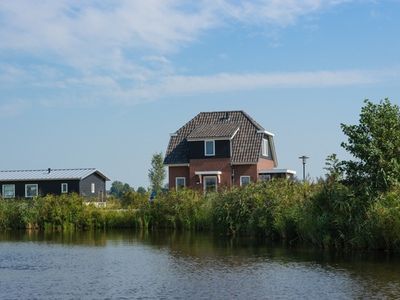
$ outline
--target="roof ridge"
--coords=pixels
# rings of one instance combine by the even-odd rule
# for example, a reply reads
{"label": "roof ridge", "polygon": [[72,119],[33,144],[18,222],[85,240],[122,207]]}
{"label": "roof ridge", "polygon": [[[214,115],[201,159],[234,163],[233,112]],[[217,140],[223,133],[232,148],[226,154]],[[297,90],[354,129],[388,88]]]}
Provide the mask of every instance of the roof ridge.
{"label": "roof ridge", "polygon": [[219,113],[234,112],[239,112],[244,113],[244,111],[242,110],[222,110],[220,111],[207,111],[199,112],[199,114],[206,113]]}
{"label": "roof ridge", "polygon": [[[44,171],[48,171],[48,169],[21,169],[19,170],[0,170],[0,172],[29,172]],[[96,170],[96,168],[67,168],[61,169],[51,168],[51,171],[60,171],[77,170]]]}

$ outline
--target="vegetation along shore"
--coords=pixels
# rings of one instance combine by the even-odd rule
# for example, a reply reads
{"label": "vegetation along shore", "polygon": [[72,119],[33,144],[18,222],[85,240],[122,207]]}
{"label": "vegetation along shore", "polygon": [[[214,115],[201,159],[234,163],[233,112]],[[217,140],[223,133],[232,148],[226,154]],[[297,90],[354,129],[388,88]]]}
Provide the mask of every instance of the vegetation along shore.
{"label": "vegetation along shore", "polygon": [[341,161],[333,154],[328,157],[326,163],[326,177],[314,182],[303,182],[291,180],[273,180],[206,194],[188,189],[158,193],[153,200],[149,202],[149,194],[143,191],[137,192],[128,190],[118,197],[112,197],[105,208],[84,204],[84,199],[77,195],[48,196],[27,200],[0,200],[0,229],[40,229],[78,230],[120,228],[136,228],[146,230],[166,228],[211,231],[226,235],[252,235],[275,240],[284,240],[289,243],[306,242],[322,248],[349,248],[400,250],[400,108],[386,99],[377,104],[367,101],[361,111],[359,125],[340,125],[348,140],[341,144],[352,156],[353,160]]}

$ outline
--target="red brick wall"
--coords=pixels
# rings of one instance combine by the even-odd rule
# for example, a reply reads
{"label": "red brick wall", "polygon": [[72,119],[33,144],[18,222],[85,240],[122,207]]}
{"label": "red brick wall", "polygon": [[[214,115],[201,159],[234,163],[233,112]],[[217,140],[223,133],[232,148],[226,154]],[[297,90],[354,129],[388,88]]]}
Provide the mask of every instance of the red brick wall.
{"label": "red brick wall", "polygon": [[[198,171],[221,171],[219,187],[223,186],[227,187],[231,187],[231,180],[232,168],[230,164],[230,158],[209,158],[205,159],[194,159],[190,160],[190,167],[177,167],[169,166],[169,189],[175,189],[175,177],[186,177],[186,186],[202,190],[203,185],[199,183],[199,179],[195,172]],[[234,185],[240,186],[240,176],[251,176],[251,182],[256,182],[258,179],[258,172],[261,170],[270,169],[274,168],[274,161],[260,158],[258,164],[240,165],[234,165],[233,167],[235,175],[234,178]]]}
{"label": "red brick wall", "polygon": [[194,174],[197,171],[221,171],[220,180],[221,181],[218,185],[218,187],[224,186],[229,187],[231,186],[231,173],[230,158],[209,158],[207,159],[194,159],[190,160],[190,169],[189,173],[191,186],[193,188],[202,189],[203,185],[198,183],[198,176]]}
{"label": "red brick wall", "polygon": [[274,162],[273,160],[263,159],[265,158],[260,158],[257,164],[257,172],[262,171],[260,170],[272,169],[276,166],[274,166]]}
{"label": "red brick wall", "polygon": [[240,186],[240,176],[250,176],[251,180],[253,183],[258,181],[258,175],[259,171],[267,169],[272,169],[274,168],[274,164],[273,160],[271,160],[260,158],[257,164],[241,165],[234,165],[233,167],[235,171],[234,181],[234,185]]}
{"label": "red brick wall", "polygon": [[253,165],[234,165],[234,174],[235,172],[234,181],[234,185],[239,186],[240,186],[240,176],[250,176],[251,183],[252,182],[256,182],[257,180],[257,165],[255,164],[251,164]]}
{"label": "red brick wall", "polygon": [[175,178],[178,177],[185,177],[186,179],[186,186],[190,186],[189,169],[189,167],[185,166],[183,166],[177,167],[169,166],[169,188],[171,189],[175,189],[175,182],[176,184]]}

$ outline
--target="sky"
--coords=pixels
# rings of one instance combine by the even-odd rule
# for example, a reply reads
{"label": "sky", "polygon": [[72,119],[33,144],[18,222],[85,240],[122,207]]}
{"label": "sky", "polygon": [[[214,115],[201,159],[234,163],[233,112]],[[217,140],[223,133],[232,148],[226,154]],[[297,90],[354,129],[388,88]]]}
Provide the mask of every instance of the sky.
{"label": "sky", "polygon": [[302,1],[284,0],[209,0],[187,1],[174,0],[120,1],[96,0],[89,1],[67,0],[15,0],[0,2],[0,130],[2,134],[0,152],[0,169],[30,169],[96,167],[112,179],[129,183],[133,187],[148,186],[148,172],[152,155],[161,151],[165,153],[170,135],[201,111],[244,110],[269,131],[274,133],[279,167],[295,170],[301,176],[302,165],[299,156],[308,155],[307,173],[312,179],[324,175],[324,160],[330,153],[337,153],[342,160],[350,157],[339,145],[345,140],[339,124],[356,124],[365,98],[377,102],[387,97],[395,104],[400,104],[400,1],[306,0]]}

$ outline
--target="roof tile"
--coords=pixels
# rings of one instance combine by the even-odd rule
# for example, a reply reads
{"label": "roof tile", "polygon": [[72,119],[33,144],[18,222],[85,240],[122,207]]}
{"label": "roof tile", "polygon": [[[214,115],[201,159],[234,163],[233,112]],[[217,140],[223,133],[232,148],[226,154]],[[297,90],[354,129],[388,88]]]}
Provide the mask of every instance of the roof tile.
{"label": "roof tile", "polygon": [[261,152],[262,139],[264,134],[260,132],[266,130],[248,115],[242,111],[223,111],[219,112],[201,112],[179,129],[176,132],[170,139],[164,162],[166,164],[184,164],[189,163],[187,139],[202,138],[231,137],[235,131],[239,128],[236,134],[232,140],[232,163],[257,163]]}

